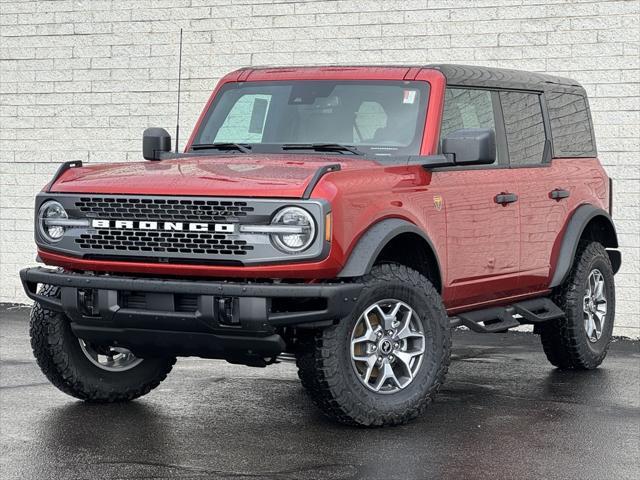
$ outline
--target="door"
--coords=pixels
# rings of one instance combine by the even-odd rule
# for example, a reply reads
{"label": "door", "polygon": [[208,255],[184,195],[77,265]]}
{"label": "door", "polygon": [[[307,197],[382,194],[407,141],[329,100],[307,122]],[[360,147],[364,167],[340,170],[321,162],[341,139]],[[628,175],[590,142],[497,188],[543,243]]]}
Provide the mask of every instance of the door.
{"label": "door", "polygon": [[552,250],[567,216],[567,199],[570,193],[561,161],[551,161],[551,142],[546,133],[549,129],[544,120],[542,108],[542,96],[536,93],[520,92],[501,92],[500,97],[504,121],[510,167],[517,175],[520,218],[520,248],[521,254],[519,286],[522,294],[533,293],[547,288]]}
{"label": "door", "polygon": [[494,128],[497,140],[497,159],[493,165],[442,168],[434,170],[430,187],[434,200],[434,204],[441,203],[446,218],[447,240],[447,257],[445,301],[450,309],[475,305],[510,296],[516,291],[520,257],[520,245],[519,206],[516,195],[518,188],[516,175],[508,168],[504,143],[504,132],[500,115],[498,93],[480,89],[448,87],[446,91],[440,138],[460,128]]}

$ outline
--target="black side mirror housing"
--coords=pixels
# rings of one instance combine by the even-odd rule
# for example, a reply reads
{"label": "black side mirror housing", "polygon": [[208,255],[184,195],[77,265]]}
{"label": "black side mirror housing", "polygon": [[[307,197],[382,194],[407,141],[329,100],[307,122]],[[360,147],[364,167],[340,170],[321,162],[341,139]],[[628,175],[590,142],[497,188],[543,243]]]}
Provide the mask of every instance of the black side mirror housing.
{"label": "black side mirror housing", "polygon": [[144,130],[143,135],[143,156],[146,160],[157,161],[163,158],[163,153],[171,152],[171,135],[163,128],[152,127]]}
{"label": "black side mirror housing", "polygon": [[457,165],[491,164],[495,162],[496,158],[496,149],[495,130],[487,128],[467,128],[454,131],[445,137],[442,141],[442,153],[447,157],[451,156],[454,164]]}

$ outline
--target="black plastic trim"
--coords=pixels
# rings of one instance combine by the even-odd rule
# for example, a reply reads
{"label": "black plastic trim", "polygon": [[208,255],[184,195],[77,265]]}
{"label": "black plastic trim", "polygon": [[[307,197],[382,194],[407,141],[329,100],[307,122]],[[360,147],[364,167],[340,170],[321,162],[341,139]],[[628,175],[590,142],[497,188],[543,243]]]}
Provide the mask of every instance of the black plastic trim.
{"label": "black plastic trim", "polygon": [[352,251],[346,264],[338,275],[339,278],[360,277],[370,272],[377,258],[385,246],[394,238],[403,233],[412,233],[416,234],[426,241],[436,259],[439,275],[442,272],[440,262],[433,244],[427,235],[415,225],[405,220],[394,218],[383,220],[369,228],[360,239]]}
{"label": "black plastic trim", "polygon": [[72,161],[63,162],[59,167],[54,175],[52,179],[47,186],[45,190],[49,192],[58,179],[68,170],[72,168],[76,168],[84,166],[82,160],[74,160]]}
{"label": "black plastic trim", "polygon": [[566,314],[548,297],[539,297],[518,302],[505,306],[493,307],[461,313],[451,319],[450,323],[452,327],[465,326],[473,331],[480,333],[498,333],[523,324],[537,324],[561,318]]}
{"label": "black plastic trim", "polygon": [[[575,257],[580,239],[586,227],[590,221],[597,217],[603,217],[610,225],[615,235],[615,226],[608,212],[589,204],[585,204],[577,208],[571,217],[568,223],[563,237],[561,246],[554,272],[549,288],[554,288],[562,284],[571,268]],[[603,246],[609,248],[618,248],[617,236],[612,244]],[[621,261],[619,252],[617,252],[618,258],[617,266],[619,268]],[[616,256],[609,253],[613,265]],[[614,265],[614,274],[617,270]],[[614,250],[606,250],[611,253]]]}
{"label": "black plastic trim", "polygon": [[[315,284],[259,283],[194,280],[183,280],[82,274],[66,272],[39,267],[20,270],[20,277],[26,294],[33,300],[52,310],[69,312],[70,305],[65,300],[64,291],[59,299],[40,295],[37,291],[37,284],[59,285],[63,290],[92,289],[107,292],[152,292],[156,294],[188,294],[214,298],[218,297],[259,298],[326,299],[327,307],[322,310],[296,311],[294,315],[290,312],[266,313],[261,321],[270,325],[284,326],[320,320],[338,320],[350,314],[363,288],[363,284],[355,283]],[[143,311],[140,315],[171,318],[176,312]],[[110,304],[109,311],[117,312],[120,308],[118,303]],[[186,313],[180,313],[179,317],[185,317]]]}
{"label": "black plastic trim", "polygon": [[311,198],[313,191],[323,176],[327,173],[341,170],[340,164],[332,164],[330,165],[326,165],[318,168],[307,186],[303,192],[302,199],[307,200]]}
{"label": "black plastic trim", "polygon": [[259,336],[224,335],[220,333],[158,330],[93,326],[71,323],[72,332],[78,337],[95,344],[107,343],[111,345],[117,344],[131,350],[140,357],[171,356],[195,356],[203,358],[224,359],[230,362],[257,367],[263,367],[267,365],[266,359],[273,358],[285,350],[286,344],[282,337],[278,334]]}
{"label": "black plastic trim", "polygon": [[444,75],[448,85],[485,87],[492,88],[504,88],[516,90],[528,90],[540,92],[555,88],[560,87],[570,92],[585,95],[584,89],[577,81],[567,78],[532,72],[517,70],[465,65],[447,64],[430,64],[423,68],[440,70]]}

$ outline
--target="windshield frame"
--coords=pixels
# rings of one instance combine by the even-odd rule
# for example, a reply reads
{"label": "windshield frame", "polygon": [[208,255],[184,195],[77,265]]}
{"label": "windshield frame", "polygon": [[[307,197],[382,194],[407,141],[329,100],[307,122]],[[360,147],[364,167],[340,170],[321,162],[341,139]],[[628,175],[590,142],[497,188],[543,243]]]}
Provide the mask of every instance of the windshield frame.
{"label": "windshield frame", "polygon": [[[278,143],[256,142],[240,142],[250,147],[251,153],[256,154],[278,154],[287,155],[303,153],[313,155],[341,155],[354,159],[366,159],[391,160],[395,158],[402,159],[414,155],[419,155],[422,150],[427,127],[427,120],[432,86],[428,80],[378,79],[315,79],[309,78],[297,79],[244,81],[230,80],[219,85],[202,113],[190,140],[184,152],[194,152],[193,147],[200,143],[199,139],[203,134],[222,97],[227,91],[251,87],[258,85],[266,87],[288,85],[299,83],[329,83],[341,85],[353,84],[358,85],[402,86],[419,90],[419,103],[416,118],[416,129],[411,143],[405,146],[370,144],[351,142],[340,142],[345,146],[359,150],[363,155],[354,155],[347,150],[343,151],[331,151],[323,150],[284,148],[289,142]],[[213,149],[206,152],[212,155],[229,154],[229,150],[223,151]],[[228,114],[228,110],[215,129],[217,131]],[[205,150],[199,149],[197,153],[202,154]],[[267,112],[266,123],[269,119]]]}

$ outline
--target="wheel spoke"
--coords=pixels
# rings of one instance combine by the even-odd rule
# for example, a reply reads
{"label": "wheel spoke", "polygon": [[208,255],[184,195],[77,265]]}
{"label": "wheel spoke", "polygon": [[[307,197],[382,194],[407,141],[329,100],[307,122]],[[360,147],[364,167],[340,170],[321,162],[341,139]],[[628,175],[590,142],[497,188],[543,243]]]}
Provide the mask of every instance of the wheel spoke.
{"label": "wheel spoke", "polygon": [[376,332],[372,329],[368,329],[365,333],[365,334],[359,337],[357,337],[352,340],[352,344],[366,343],[373,342],[377,339],[376,334]]}
{"label": "wheel spoke", "polygon": [[588,295],[583,298],[583,312],[588,315],[590,314],[590,306],[589,308],[590,295],[589,297]]}
{"label": "wheel spoke", "polygon": [[415,357],[424,353],[424,348],[408,352],[403,351],[399,351],[395,352],[395,356],[397,360],[401,363],[410,379],[413,379],[413,372],[411,366],[411,362]]}
{"label": "wheel spoke", "polygon": [[594,292],[595,299],[599,300],[603,298],[604,296],[604,282],[601,276],[600,276],[597,281],[596,285],[595,294]]}
{"label": "wheel spoke", "polygon": [[398,313],[401,307],[401,303],[396,303],[390,312],[383,315],[383,327],[385,331],[393,330],[395,326],[395,321],[396,323]]}
{"label": "wheel spoke", "polygon": [[380,373],[376,381],[373,386],[374,391],[379,391],[384,386],[387,381],[390,381],[394,383],[396,387],[401,387],[391,365],[386,360],[380,369]]}
{"label": "wheel spoke", "polygon": [[[371,313],[374,310],[376,314],[379,322],[379,326],[384,329],[384,322],[385,314],[380,305],[377,304],[367,312]],[[369,320],[368,315],[367,313],[367,320]]]}
{"label": "wheel spoke", "polygon": [[368,365],[375,365],[377,358],[378,357],[374,354],[370,354],[372,355],[352,355],[353,360],[359,362],[363,362],[367,364]]}
{"label": "wheel spoke", "polygon": [[424,336],[425,335],[421,332],[417,331],[412,331],[410,327],[410,324],[408,324],[397,334],[397,338],[401,340],[407,340],[411,338],[423,338]]}
{"label": "wheel spoke", "polygon": [[592,317],[593,325],[593,330],[596,335],[596,339],[601,333],[602,329],[602,323],[601,319],[598,315],[594,313]]}
{"label": "wheel spoke", "polygon": [[588,338],[591,339],[593,338],[593,334],[595,327],[593,319],[593,315],[589,314],[586,321],[586,330]]}

